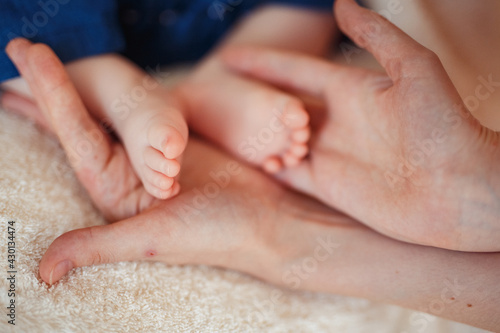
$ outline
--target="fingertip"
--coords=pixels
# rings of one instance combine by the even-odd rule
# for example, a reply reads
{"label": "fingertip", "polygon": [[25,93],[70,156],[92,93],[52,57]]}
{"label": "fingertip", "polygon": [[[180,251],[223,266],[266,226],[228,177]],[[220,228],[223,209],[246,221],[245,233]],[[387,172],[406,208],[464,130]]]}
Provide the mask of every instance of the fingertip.
{"label": "fingertip", "polygon": [[[40,261],[39,270],[41,279],[51,285],[59,280],[73,268],[123,261],[135,260],[142,257],[142,250],[146,244],[150,244],[152,239],[149,235],[138,237],[137,231],[140,227],[141,222],[148,221],[149,225],[151,220],[147,218],[148,214],[142,214],[141,216],[135,217],[108,225],[91,227],[69,231],[60,236],[53,241]],[[154,214],[152,210],[150,214]]]}
{"label": "fingertip", "polygon": [[[424,71],[428,70],[428,65],[436,62],[433,56],[429,56],[430,52],[399,28],[390,22],[388,19],[372,10],[360,6],[352,0],[339,0],[336,6],[337,21],[340,29],[356,43],[360,47],[364,48],[373,55],[386,71],[390,78],[395,81],[402,77],[411,77],[415,75],[419,76]],[[422,61],[423,58],[430,58],[430,61]]]}
{"label": "fingertip", "polygon": [[58,281],[72,269],[74,268],[72,261],[66,259],[58,263],[52,268],[50,272],[48,281],[44,280],[46,283],[47,281],[49,285],[53,285],[54,283]]}
{"label": "fingertip", "polygon": [[6,53],[11,57],[14,55],[18,55],[18,53],[26,50],[32,43],[26,39],[18,37],[19,38],[12,39],[7,45],[5,49]]}
{"label": "fingertip", "polygon": [[349,14],[353,7],[359,7],[359,5],[353,0],[336,0],[334,4],[334,12],[337,21],[345,21],[346,14]]}
{"label": "fingertip", "polygon": [[352,0],[339,0],[335,5],[335,11],[336,19],[341,30],[347,35],[360,47],[366,47],[368,37],[373,38],[373,33],[366,29],[372,29],[378,26],[376,16],[371,17],[372,11],[361,7]]}
{"label": "fingertip", "polygon": [[21,75],[25,75],[27,68],[26,60],[27,58],[27,52],[32,43],[27,40],[23,38],[17,38],[10,41],[7,45],[5,51],[8,56],[13,63],[21,74]]}
{"label": "fingertip", "polygon": [[50,285],[51,279],[50,273],[52,272],[52,268],[45,268],[45,264],[43,258],[39,264],[39,273],[41,280]]}
{"label": "fingertip", "polygon": [[73,238],[68,241],[67,235],[71,236],[74,233],[70,232],[56,238],[49,247],[43,256],[39,264],[39,274],[43,281],[50,285],[52,285],[60,279],[75,266],[69,258],[71,256],[75,242]]}
{"label": "fingertip", "polygon": [[342,7],[347,5],[348,6],[356,5],[356,2],[353,0],[337,0],[334,5],[335,11],[342,8]]}

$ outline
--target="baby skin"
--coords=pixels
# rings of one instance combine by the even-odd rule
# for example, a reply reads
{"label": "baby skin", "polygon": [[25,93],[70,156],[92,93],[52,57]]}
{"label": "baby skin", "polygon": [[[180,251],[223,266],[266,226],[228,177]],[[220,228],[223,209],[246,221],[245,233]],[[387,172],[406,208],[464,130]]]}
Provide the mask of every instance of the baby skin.
{"label": "baby skin", "polygon": [[[66,66],[70,77],[90,112],[107,128],[111,127],[124,144],[132,166],[149,194],[159,199],[168,199],[179,193],[180,187],[177,178],[181,169],[181,158],[188,141],[188,125],[201,135],[215,142],[238,157],[271,173],[279,172],[282,168],[296,166],[308,153],[307,142],[310,135],[308,114],[299,99],[249,79],[242,78],[226,70],[218,61],[218,50],[206,59],[188,79],[173,89],[168,89],[160,84],[155,79],[126,59],[118,55],[109,54],[78,60]],[[248,32],[258,38],[250,44],[259,44],[259,34],[251,30],[268,20],[269,9],[255,13],[243,28],[231,35],[226,44],[232,45],[246,42]],[[313,27],[311,34],[319,35],[315,28],[323,31],[330,17],[324,14],[279,8],[279,13],[285,13],[282,21],[284,27],[295,26],[297,17],[303,17],[313,23],[318,16],[326,17],[320,24],[308,24]],[[290,45],[302,47],[304,52],[316,53],[323,48],[316,45],[303,45],[295,39]],[[279,47],[287,46],[286,37],[289,33],[283,32],[263,44],[275,41]],[[15,82],[9,82],[2,87],[20,92]],[[318,44],[327,45],[328,39],[319,37]],[[270,8],[271,14],[276,18],[275,8]]]}
{"label": "baby skin", "polygon": [[102,125],[107,129],[111,127],[124,144],[129,158],[134,169],[149,194],[159,199],[167,199],[179,193],[180,187],[176,179],[181,169],[181,157],[188,140],[188,128],[183,106],[180,100],[163,87],[155,79],[126,59],[117,55],[103,55],[78,61],[66,66],[71,78],[93,116],[100,120]]}

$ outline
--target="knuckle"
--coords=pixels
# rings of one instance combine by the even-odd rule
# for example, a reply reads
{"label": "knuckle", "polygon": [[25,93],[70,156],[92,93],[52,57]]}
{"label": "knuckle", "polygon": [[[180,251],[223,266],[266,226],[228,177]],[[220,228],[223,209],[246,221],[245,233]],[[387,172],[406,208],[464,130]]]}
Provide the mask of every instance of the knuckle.
{"label": "knuckle", "polygon": [[423,48],[423,47],[418,50],[414,52],[410,59],[408,59],[412,64],[416,64],[416,65],[420,64],[428,68],[430,67],[433,68],[437,66],[441,66],[441,62],[437,54],[434,52],[426,48]]}
{"label": "knuckle", "polygon": [[95,253],[94,251],[90,257],[91,258],[90,262],[90,265],[94,265],[98,264],[103,263],[103,259],[99,251],[96,251]]}
{"label": "knuckle", "polygon": [[100,244],[97,238],[97,227],[90,227],[82,230],[77,239],[85,244],[85,248],[89,249],[88,257],[89,259],[89,265],[93,265],[111,262],[113,260],[113,256],[101,246],[95,246]]}
{"label": "knuckle", "polygon": [[422,50],[420,50],[419,55],[428,65],[440,65],[441,63],[439,58],[437,54],[434,52],[426,48],[422,48]]}
{"label": "knuckle", "polygon": [[100,248],[91,252],[89,257],[90,261],[89,265],[96,265],[115,262],[115,258],[112,252],[104,248]]}

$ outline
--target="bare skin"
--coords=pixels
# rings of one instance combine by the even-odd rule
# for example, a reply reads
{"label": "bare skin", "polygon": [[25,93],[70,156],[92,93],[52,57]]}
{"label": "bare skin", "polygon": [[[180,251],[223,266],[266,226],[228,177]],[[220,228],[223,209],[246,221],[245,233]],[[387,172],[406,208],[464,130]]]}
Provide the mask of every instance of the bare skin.
{"label": "bare skin", "polygon": [[[446,70],[469,110],[484,126],[498,131],[500,127],[500,118],[497,110],[500,103],[500,64],[498,60],[500,56],[500,23],[496,16],[500,9],[500,3],[495,0],[486,0],[481,2],[464,0],[444,0],[440,1],[424,0],[420,1],[402,0],[401,4],[402,12],[392,16],[393,22],[404,29],[413,38],[438,54]],[[389,1],[385,0],[371,0],[378,10],[387,9]],[[493,87],[483,85],[484,80],[491,76],[496,83]]]}
{"label": "bare skin", "polygon": [[[146,193],[135,175],[122,147],[107,138],[94,147],[93,154],[83,155],[80,160],[70,159],[82,184],[106,215],[124,220],[108,225],[70,231],[57,238],[47,251],[40,264],[40,275],[45,282],[54,283],[74,267],[129,260],[152,260],[175,264],[208,264],[246,272],[276,285],[294,289],[329,292],[367,298],[420,310],[494,331],[500,328],[497,310],[500,305],[500,292],[497,280],[500,268],[497,264],[500,254],[463,253],[404,243],[385,237],[343,215],[312,200],[286,190],[259,172],[234,162],[228,156],[193,139],[185,154],[184,173],[180,180],[184,191],[167,202],[153,202],[142,207],[145,211],[132,217],[133,213],[116,204],[122,201],[134,207],[140,207],[141,193]],[[62,66],[52,52],[42,45],[30,45],[14,44],[8,51],[31,85],[37,100],[57,136],[70,157],[79,144],[98,129],[83,105]],[[202,207],[197,207],[194,201],[208,184],[215,183],[213,174],[222,172],[229,174],[229,182],[220,187],[218,194]],[[108,191],[115,183],[136,184],[131,191],[123,187]],[[417,315],[413,322],[420,326],[426,323],[426,317]],[[315,270],[309,270],[311,261],[317,265]],[[97,182],[93,181],[100,174],[106,175]],[[201,159],[207,162],[202,166],[197,162]]]}
{"label": "bare skin", "polygon": [[341,29],[360,45],[372,53],[388,74],[336,65],[315,59],[278,52],[263,52],[251,49],[228,52],[226,59],[231,67],[239,71],[281,86],[286,86],[319,99],[325,103],[328,111],[320,123],[312,142],[310,158],[295,169],[285,170],[280,177],[291,186],[314,196],[331,206],[336,207],[382,233],[401,240],[455,250],[472,251],[500,251],[500,174],[497,167],[500,163],[500,139],[498,134],[482,126],[471,116],[435,54],[418,44],[397,28],[372,11],[361,8],[349,0],[339,0],[336,5],[337,19]]}
{"label": "bare skin", "polygon": [[124,144],[135,171],[141,180],[149,194],[160,199],[168,199],[179,193],[180,187],[175,178],[180,173],[181,157],[188,140],[188,129],[185,117],[185,109],[181,102],[158,82],[126,59],[116,55],[105,55],[87,59],[82,59],[77,66],[71,66],[69,71],[71,77],[78,77],[77,89],[85,98],[85,103],[91,103],[90,109],[97,110],[94,116],[112,126]]}

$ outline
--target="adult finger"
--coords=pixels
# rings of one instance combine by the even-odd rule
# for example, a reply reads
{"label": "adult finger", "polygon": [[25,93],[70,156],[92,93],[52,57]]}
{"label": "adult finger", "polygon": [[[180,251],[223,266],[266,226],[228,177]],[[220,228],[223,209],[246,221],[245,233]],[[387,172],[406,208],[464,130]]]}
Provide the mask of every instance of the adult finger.
{"label": "adult finger", "polygon": [[[175,197],[137,215],[112,224],[70,231],[60,236],[49,246],[40,263],[40,276],[48,283],[53,283],[58,280],[72,268],[97,264],[135,260],[150,260],[166,262],[172,264],[223,264],[225,253],[234,254],[234,247],[241,247],[245,240],[253,235],[252,229],[254,225],[237,213],[243,207],[238,199],[232,200],[241,196],[247,198],[248,174],[238,175],[234,173],[227,174],[231,181],[216,197],[212,197],[203,208],[192,205],[199,200],[198,188],[203,189],[205,185],[213,181],[213,173],[217,170],[227,170],[228,166],[236,163],[210,146],[193,139],[190,143],[185,155],[182,184],[184,192]],[[221,207],[225,207],[234,203],[234,212],[227,216],[228,211],[221,214]],[[228,189],[241,183],[245,187],[243,192]],[[257,184],[268,183],[268,179],[261,175]],[[248,169],[250,173],[260,175],[256,170]],[[199,160],[207,162],[200,168]],[[242,166],[238,167],[238,173],[242,172]]]}
{"label": "adult finger", "polygon": [[[27,83],[33,95],[40,95],[39,88],[35,82],[28,65],[27,61],[27,57],[28,49],[34,44],[28,40],[24,38],[17,38],[10,41],[7,46],[5,51],[11,59],[16,66],[21,75]],[[47,113],[47,108],[43,100],[38,100],[40,101],[36,101],[39,107],[42,111],[47,122],[51,122]]]}
{"label": "adult finger", "polygon": [[61,62],[48,46],[41,44],[33,44],[23,39],[17,39],[10,42],[6,50],[14,63],[27,81],[38,104],[44,111],[54,131],[64,148],[73,167],[78,172],[84,170],[86,177],[99,174],[109,159],[111,151],[108,139],[90,117]]}
{"label": "adult finger", "polygon": [[318,59],[311,57],[288,52],[255,47],[238,47],[225,50],[222,54],[222,59],[229,68],[260,79],[314,96],[323,96],[328,82],[335,76],[340,77],[344,72],[343,68],[337,65]]}
{"label": "adult finger", "polygon": [[158,226],[153,215],[154,211],[150,212],[141,214],[126,220],[107,225],[79,229],[70,231],[58,237],[50,246],[44,255],[40,263],[40,276],[46,283],[53,284],[73,268],[107,263],[145,259],[154,257],[157,253],[157,245],[155,241],[160,231],[153,227]]}
{"label": "adult finger", "polygon": [[80,229],[70,231],[58,237],[49,247],[42,258],[39,268],[40,276],[46,283],[53,284],[74,268],[109,263],[140,260],[160,261],[172,264],[204,264],[219,265],[225,260],[222,251],[235,240],[230,237],[222,237],[232,230],[222,223],[210,223],[210,218],[202,214],[194,214],[182,217],[179,213],[179,209],[185,209],[185,200],[177,197],[164,204],[127,219],[111,224]]}
{"label": "adult finger", "polygon": [[18,94],[7,91],[0,95],[0,105],[4,108],[9,111],[23,116],[32,120],[38,124],[42,128],[49,132],[53,132],[50,126],[39,107],[35,103],[28,99]]}
{"label": "adult finger", "polygon": [[338,0],[335,5],[335,13],[337,21],[341,30],[346,34],[357,44],[361,47],[366,48],[377,60],[384,68],[393,81],[406,77],[418,77],[432,72],[428,67],[437,68],[442,67],[437,55],[424,47],[418,43],[405,33],[380,15],[368,9],[360,7],[354,0]]}

